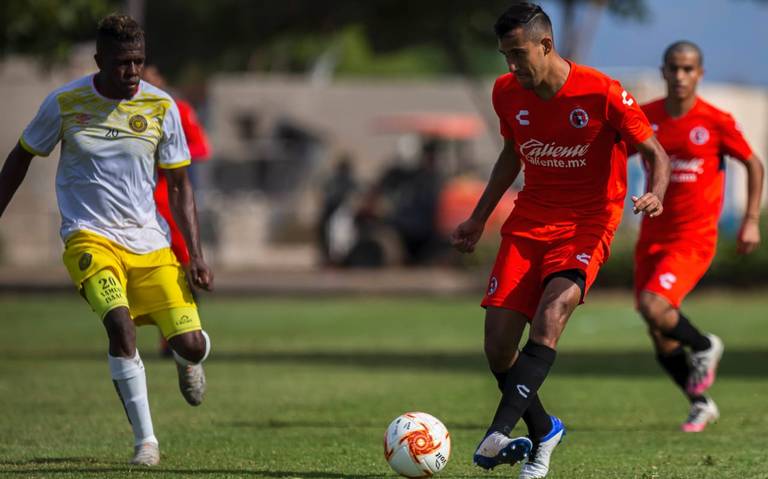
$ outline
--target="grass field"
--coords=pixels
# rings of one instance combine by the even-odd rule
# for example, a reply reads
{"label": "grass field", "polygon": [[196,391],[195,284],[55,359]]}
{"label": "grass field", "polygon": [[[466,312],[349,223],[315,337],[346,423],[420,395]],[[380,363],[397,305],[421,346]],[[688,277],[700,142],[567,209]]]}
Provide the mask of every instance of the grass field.
{"label": "grass field", "polygon": [[[471,455],[499,399],[481,352],[482,314],[474,298],[436,299],[205,299],[201,308],[215,348],[206,366],[210,390],[204,405],[190,409],[178,393],[174,365],[155,354],[156,330],[141,328],[140,347],[147,368],[152,410],[163,457],[161,466],[151,470],[127,466],[133,439],[110,380],[105,357],[105,335],[82,301],[73,296],[0,297],[0,476],[32,478],[135,477],[394,478],[382,456],[382,438],[389,421],[406,410],[424,410],[442,419],[453,435],[453,453],[443,478],[516,477],[517,470],[504,467],[487,474],[471,465]],[[565,333],[555,368],[541,392],[545,405],[564,420],[570,432],[554,456],[551,478],[768,478],[768,346],[768,295],[699,294],[685,308],[697,323],[722,335],[727,349],[713,394],[723,412],[721,421],[700,435],[685,435],[676,429],[688,411],[685,400],[657,368],[641,323],[632,310],[628,295],[597,296],[577,311]]]}

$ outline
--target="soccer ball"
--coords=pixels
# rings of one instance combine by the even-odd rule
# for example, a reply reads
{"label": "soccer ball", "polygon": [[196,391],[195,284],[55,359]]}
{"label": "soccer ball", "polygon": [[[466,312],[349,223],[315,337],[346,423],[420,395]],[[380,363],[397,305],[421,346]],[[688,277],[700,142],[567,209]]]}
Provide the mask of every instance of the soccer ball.
{"label": "soccer ball", "polygon": [[451,446],[450,435],[443,423],[429,414],[421,412],[410,412],[402,415],[393,420],[387,429],[384,440],[384,456],[388,463],[398,474],[410,478],[423,478],[430,477],[443,469],[447,463],[450,456]]}

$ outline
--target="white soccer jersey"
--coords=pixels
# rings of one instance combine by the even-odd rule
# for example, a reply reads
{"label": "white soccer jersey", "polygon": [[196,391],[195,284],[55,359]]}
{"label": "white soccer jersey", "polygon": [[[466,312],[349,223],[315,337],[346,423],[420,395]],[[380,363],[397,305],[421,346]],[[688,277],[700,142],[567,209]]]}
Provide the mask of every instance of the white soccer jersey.
{"label": "white soccer jersey", "polygon": [[109,99],[99,94],[94,86],[92,74],[55,90],[44,100],[36,116],[23,132],[20,143],[29,153],[47,157],[61,139],[62,145],[56,180],[56,191],[62,222],[60,233],[63,240],[78,231],[85,230],[101,235],[136,253],[145,253],[169,246],[169,232],[167,224],[157,212],[153,194],[156,181],[156,167],[170,169],[189,165],[190,157],[176,104],[167,93],[143,81],[133,98],[120,100]]}

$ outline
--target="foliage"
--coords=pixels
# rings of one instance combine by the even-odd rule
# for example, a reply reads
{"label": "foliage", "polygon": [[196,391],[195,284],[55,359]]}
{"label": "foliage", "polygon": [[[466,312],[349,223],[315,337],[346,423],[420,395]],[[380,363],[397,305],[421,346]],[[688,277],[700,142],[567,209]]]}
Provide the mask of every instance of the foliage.
{"label": "foliage", "polygon": [[4,0],[0,6],[0,24],[3,30],[0,36],[0,52],[4,55],[11,53],[31,54],[39,57],[43,63],[60,62],[67,59],[74,43],[94,39],[97,22],[100,18],[114,10],[120,3],[116,0]]}

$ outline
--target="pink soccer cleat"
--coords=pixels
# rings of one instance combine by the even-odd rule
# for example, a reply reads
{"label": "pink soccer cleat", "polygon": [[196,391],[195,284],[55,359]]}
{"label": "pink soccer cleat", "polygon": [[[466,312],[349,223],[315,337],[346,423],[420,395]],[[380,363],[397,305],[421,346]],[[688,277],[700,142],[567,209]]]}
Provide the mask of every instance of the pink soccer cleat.
{"label": "pink soccer cleat", "polygon": [[691,360],[691,370],[686,387],[686,391],[691,395],[697,396],[702,394],[710,388],[715,381],[716,371],[723,353],[724,347],[721,339],[713,334],[706,334],[711,344],[710,348],[706,350],[697,352],[692,352],[690,356]]}

